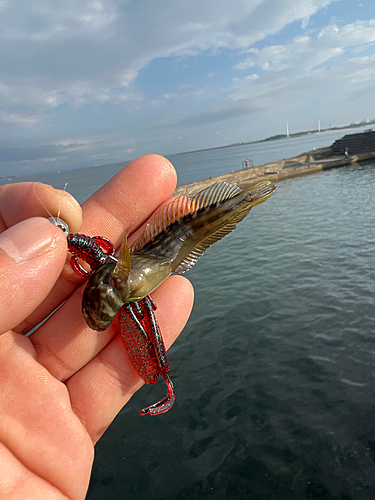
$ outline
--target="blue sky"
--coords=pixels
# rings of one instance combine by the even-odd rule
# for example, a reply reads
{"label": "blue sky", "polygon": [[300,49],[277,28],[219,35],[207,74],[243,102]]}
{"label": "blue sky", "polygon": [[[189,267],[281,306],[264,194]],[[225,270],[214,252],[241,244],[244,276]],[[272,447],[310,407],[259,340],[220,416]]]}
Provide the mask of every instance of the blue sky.
{"label": "blue sky", "polygon": [[0,175],[21,174],[121,162],[149,153],[168,154],[258,139],[285,132],[286,121],[291,132],[316,128],[318,116],[322,127],[346,125],[354,121],[375,120],[375,2],[368,0],[192,0],[182,2],[178,0],[0,0]]}

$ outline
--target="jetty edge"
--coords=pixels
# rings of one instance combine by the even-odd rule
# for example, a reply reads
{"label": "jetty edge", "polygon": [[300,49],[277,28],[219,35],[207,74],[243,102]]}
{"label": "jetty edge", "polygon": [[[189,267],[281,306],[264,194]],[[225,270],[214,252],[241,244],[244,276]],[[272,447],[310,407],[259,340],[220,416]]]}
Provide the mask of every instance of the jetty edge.
{"label": "jetty edge", "polygon": [[226,182],[231,184],[235,184],[243,188],[263,180],[270,180],[275,183],[289,178],[311,174],[334,168],[342,167],[357,163],[375,160],[375,131],[369,129],[362,132],[346,135],[336,141],[330,146],[313,150],[294,157],[240,170],[190,183],[177,186],[174,196],[186,193],[193,195],[205,188],[216,182]]}

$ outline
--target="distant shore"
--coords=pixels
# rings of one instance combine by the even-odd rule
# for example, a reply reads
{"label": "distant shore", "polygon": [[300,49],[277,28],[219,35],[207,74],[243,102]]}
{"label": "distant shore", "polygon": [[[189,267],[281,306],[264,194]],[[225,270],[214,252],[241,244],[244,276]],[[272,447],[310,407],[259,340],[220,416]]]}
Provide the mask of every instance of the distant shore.
{"label": "distant shore", "polygon": [[375,122],[371,122],[367,123],[357,123],[345,126],[329,128],[318,130],[304,131],[300,132],[292,133],[288,135],[284,134],[280,134],[272,136],[262,139],[252,141],[248,141],[233,143],[221,146],[217,146],[205,148],[201,148],[196,150],[180,152],[181,153],[175,153],[176,156],[205,151],[208,151],[248,145],[272,141],[276,141],[282,139],[292,138],[306,136],[317,134],[329,133],[336,132],[345,131],[349,131],[355,128],[366,128],[375,126]]}

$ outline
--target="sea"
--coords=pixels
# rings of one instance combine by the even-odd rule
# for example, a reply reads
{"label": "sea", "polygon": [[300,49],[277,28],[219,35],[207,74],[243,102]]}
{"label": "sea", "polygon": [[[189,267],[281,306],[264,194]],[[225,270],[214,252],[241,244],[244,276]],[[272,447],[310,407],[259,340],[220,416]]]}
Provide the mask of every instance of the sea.
{"label": "sea", "polygon": [[[194,285],[196,296],[193,312],[185,329],[168,353],[178,401],[170,412],[158,417],[139,417],[139,409],[163,395],[165,388],[161,380],[156,386],[144,386],[122,410],[97,445],[87,500],[198,500],[203,499],[296,500],[309,499],[338,500],[375,500],[375,165],[367,162],[280,182],[272,199],[253,210],[234,232],[212,247],[186,275]],[[245,157],[253,161],[255,165],[280,159],[330,144],[345,133],[337,132],[168,156],[176,166],[180,184],[239,169]],[[60,189],[68,181],[68,189],[81,203],[118,170],[119,166],[106,166],[30,176],[26,179],[50,183]]]}

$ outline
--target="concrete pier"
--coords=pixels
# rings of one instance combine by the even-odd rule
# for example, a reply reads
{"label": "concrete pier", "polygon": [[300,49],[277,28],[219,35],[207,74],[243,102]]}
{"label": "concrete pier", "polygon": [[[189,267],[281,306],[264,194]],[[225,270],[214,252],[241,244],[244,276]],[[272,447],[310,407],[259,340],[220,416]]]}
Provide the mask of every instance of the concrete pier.
{"label": "concrete pier", "polygon": [[[216,182],[225,182],[245,187],[263,180],[268,179],[275,183],[290,178],[304,175],[308,175],[326,170],[347,166],[354,163],[366,162],[375,160],[375,134],[372,130],[356,134],[347,135],[335,142],[330,147],[317,149],[300,155],[296,157],[258,166],[235,171],[230,173],[178,186],[173,195],[178,195],[187,192],[190,196],[198,192]],[[339,153],[334,154],[337,150]]]}

